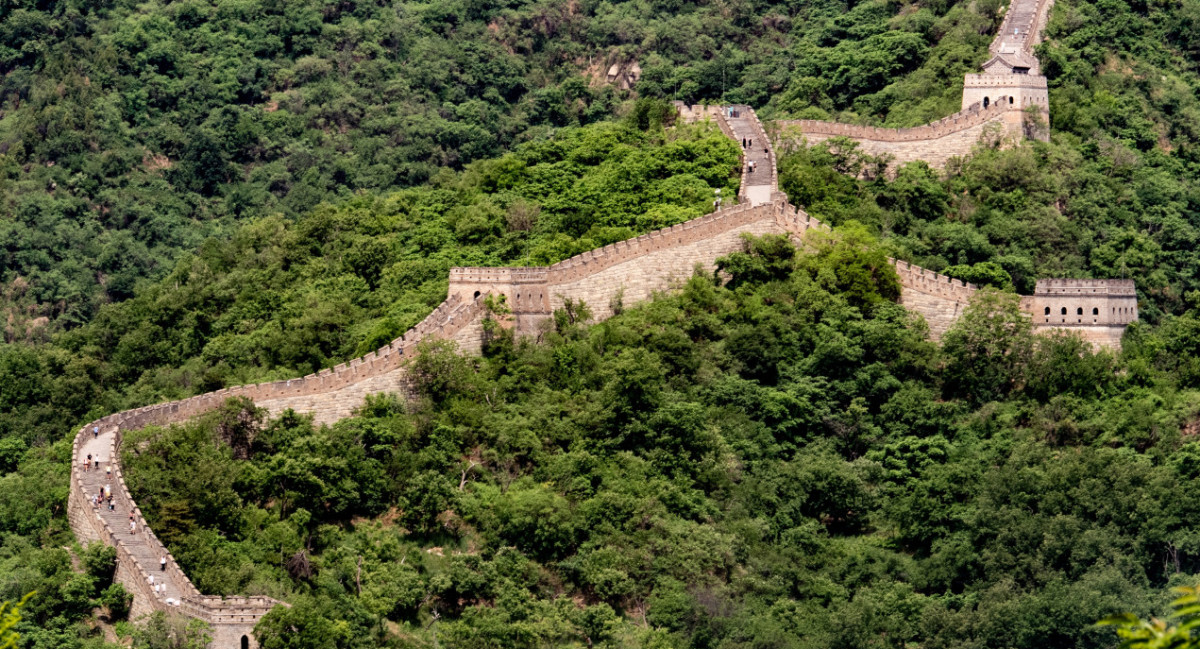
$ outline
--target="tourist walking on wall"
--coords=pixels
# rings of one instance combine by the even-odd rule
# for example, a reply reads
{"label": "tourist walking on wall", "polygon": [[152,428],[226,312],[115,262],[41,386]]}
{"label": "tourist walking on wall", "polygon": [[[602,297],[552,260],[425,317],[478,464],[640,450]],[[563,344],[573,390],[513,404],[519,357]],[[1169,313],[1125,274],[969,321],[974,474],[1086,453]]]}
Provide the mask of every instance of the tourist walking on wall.
{"label": "tourist walking on wall", "polygon": [[165,557],[166,556],[160,556],[160,571],[165,571],[167,561]]}

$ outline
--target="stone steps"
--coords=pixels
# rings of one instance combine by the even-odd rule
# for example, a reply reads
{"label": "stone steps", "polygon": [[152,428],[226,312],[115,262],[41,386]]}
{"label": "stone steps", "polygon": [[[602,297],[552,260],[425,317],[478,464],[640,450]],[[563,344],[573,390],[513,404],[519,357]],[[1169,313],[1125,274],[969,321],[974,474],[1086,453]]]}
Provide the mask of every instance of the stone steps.
{"label": "stone steps", "polygon": [[[743,148],[743,155],[747,167],[743,175],[742,198],[753,205],[768,203],[777,186],[777,176],[771,142],[751,107],[743,105],[725,106],[726,121],[733,133],[735,142],[741,146],[743,139],[753,143]],[[748,163],[753,160],[756,168],[752,174],[748,171]],[[732,116],[730,112],[737,112],[737,117]]]}
{"label": "stone steps", "polygon": [[[185,588],[178,582],[177,571],[159,569],[163,549],[152,543],[145,527],[145,521],[138,517],[136,533],[130,534],[129,527],[130,505],[123,495],[116,474],[109,475],[106,470],[108,463],[102,460],[100,469],[93,468],[81,475],[84,488],[88,496],[101,492],[106,485],[110,487],[114,496],[114,510],[109,512],[106,502],[102,502],[99,508],[91,508],[107,525],[119,546],[136,559],[147,573],[154,576],[156,584],[166,584],[166,589],[157,597],[181,599]],[[112,447],[113,435],[109,432],[88,440],[79,453],[84,459],[89,454],[108,461],[107,454]],[[82,466],[82,460],[76,457],[76,463]]]}

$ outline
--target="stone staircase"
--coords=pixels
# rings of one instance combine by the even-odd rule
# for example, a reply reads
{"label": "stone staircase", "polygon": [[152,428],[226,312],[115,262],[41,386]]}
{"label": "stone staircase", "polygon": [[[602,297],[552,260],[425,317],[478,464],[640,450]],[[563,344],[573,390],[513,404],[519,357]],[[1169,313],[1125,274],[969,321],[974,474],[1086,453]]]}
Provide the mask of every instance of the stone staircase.
{"label": "stone staircase", "polygon": [[1051,0],[1012,0],[1006,12],[1001,25],[989,49],[994,53],[1015,53],[1019,52],[1032,56],[1032,48],[1039,42],[1041,32],[1044,28]]}
{"label": "stone staircase", "polygon": [[[743,149],[743,179],[740,197],[754,206],[770,202],[773,193],[778,190],[776,163],[774,151],[762,125],[753,109],[746,105],[733,105],[722,108],[734,141],[741,145],[743,140],[748,143]],[[749,171],[751,160],[756,164],[753,172]]]}
{"label": "stone staircase", "polygon": [[[168,557],[166,550],[150,530],[140,512],[123,487],[119,464],[116,457],[115,430],[110,428],[91,438],[81,447],[75,460],[77,466],[82,466],[90,454],[93,459],[92,467],[80,475],[84,497],[90,507],[92,495],[101,494],[107,486],[113,497],[113,511],[109,510],[107,500],[98,507],[91,506],[97,517],[110,531],[116,543],[135,559],[142,568],[154,577],[154,586],[165,585],[162,590],[152,587],[147,577],[147,586],[157,602],[166,606],[176,606],[195,589],[181,581],[182,574],[178,569],[163,570],[160,559]],[[134,531],[130,531],[130,520],[134,522]],[[173,557],[169,564],[174,567]],[[96,468],[96,457],[100,460]]]}

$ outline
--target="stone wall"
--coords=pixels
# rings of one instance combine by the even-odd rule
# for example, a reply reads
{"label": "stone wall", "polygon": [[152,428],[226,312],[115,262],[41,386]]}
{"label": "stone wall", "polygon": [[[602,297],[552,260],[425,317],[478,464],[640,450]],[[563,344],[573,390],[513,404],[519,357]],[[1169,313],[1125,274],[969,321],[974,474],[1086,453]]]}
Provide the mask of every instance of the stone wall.
{"label": "stone wall", "polygon": [[[214,632],[213,649],[240,649],[243,635],[251,647],[257,646],[251,633],[256,622],[279,602],[265,597],[218,598],[201,595],[179,567],[176,561],[147,525],[124,480],[118,454],[123,430],[181,422],[214,409],[231,397],[246,397],[277,414],[287,408],[313,414],[317,422],[328,423],[347,416],[364,401],[366,395],[376,392],[408,392],[402,364],[415,355],[417,346],[425,340],[444,339],[456,342],[464,350],[478,352],[482,339],[482,323],[485,310],[483,297],[469,301],[451,295],[417,326],[385,347],[341,365],[297,379],[229,388],[187,399],[148,406],[103,417],[78,430],[73,444],[68,516],[73,531],[81,542],[98,541],[116,547],[118,567],[114,578],[133,596],[131,615],[134,619],[158,610],[191,616],[209,622]],[[135,540],[123,542],[88,502],[79,461],[85,442],[91,441],[93,427],[99,428],[110,440],[105,452],[113,470],[113,497],[121,511],[129,511],[140,524]],[[173,604],[150,589],[149,574],[168,576],[172,584],[180,589],[180,597]],[[145,562],[161,556],[167,558],[166,571],[153,570]]]}
{"label": "stone wall", "polygon": [[891,156],[888,170],[892,171],[906,163],[921,160],[936,168],[943,168],[952,157],[967,157],[989,127],[1002,137],[1020,137],[1024,114],[1001,95],[985,109],[981,102],[937,122],[917,127],[897,129],[854,125],[814,120],[780,120],[775,122],[777,133],[776,143],[782,147],[794,146],[803,141],[810,146],[835,137],[846,137],[858,142],[862,152],[875,156]]}
{"label": "stone wall", "polygon": [[1013,107],[1022,110],[1034,105],[1048,112],[1048,86],[1046,77],[1038,75],[1000,74],[984,74],[966,74],[964,78],[964,87],[962,103],[964,111],[978,105],[982,105],[987,98],[989,107],[996,105]]}
{"label": "stone wall", "polygon": [[[683,123],[694,123],[707,120],[713,120],[725,136],[740,144],[742,137],[751,139],[760,138],[760,142],[766,143],[770,142],[755,112],[748,106],[738,106],[737,109],[747,111],[750,121],[755,125],[753,129],[745,133],[738,133],[727,116],[728,107],[697,105],[688,105],[680,101],[673,102]],[[754,177],[749,173],[746,154],[744,149],[739,156],[740,178],[738,201],[744,203],[751,202],[751,187],[756,185]],[[768,154],[769,171],[768,194],[778,190],[775,170],[775,151],[771,147]],[[760,193],[754,192],[756,196]]]}
{"label": "stone wall", "polygon": [[599,256],[567,261],[552,267],[551,310],[561,308],[565,298],[582,299],[589,305],[596,320],[613,316],[613,306],[619,298],[623,304],[634,304],[682,284],[698,269],[711,273],[717,258],[742,249],[742,233],[760,235],[783,232],[775,216],[783,207],[783,203],[769,203],[757,206],[741,206],[683,224],[652,236],[631,240],[610,253],[602,248]]}
{"label": "stone wall", "polygon": [[1027,303],[1027,309],[1036,324],[1046,326],[1075,327],[1094,326],[1123,328],[1138,318],[1136,289],[1133,280],[1055,279],[1044,279],[1037,282],[1033,299]]}
{"label": "stone wall", "polygon": [[958,318],[966,308],[977,289],[974,285],[902,261],[892,260],[897,272],[902,287],[901,304],[910,310],[921,314],[929,325],[930,337],[934,340],[938,340]]}
{"label": "stone wall", "polygon": [[[624,304],[634,304],[684,283],[697,268],[710,273],[717,258],[741,249],[741,234],[788,234],[797,239],[810,229],[829,230],[828,226],[788,203],[782,194],[775,192],[770,203],[759,205],[742,205],[573,257],[550,267],[510,269],[498,268],[460,268],[451,270],[450,294],[466,299],[477,294],[505,295],[509,303],[520,305],[514,312],[520,314],[517,333],[531,335],[568,298],[586,301],[597,321],[611,316],[618,295]],[[933,339],[938,339],[967,306],[976,287],[906,262],[892,260],[902,285],[902,304],[927,319]]]}
{"label": "stone wall", "polygon": [[[922,160],[935,168],[944,168],[949,158],[967,156],[991,124],[995,124],[1005,142],[1018,141],[1026,137],[1048,141],[1049,105],[1046,78],[1040,75],[1038,61],[1031,48],[1040,41],[1053,0],[1012,0],[1002,23],[989,49],[995,55],[1017,57],[1033,67],[1019,74],[1015,67],[1003,74],[994,73],[1000,68],[985,67],[985,74],[966,74],[960,112],[933,123],[913,128],[893,129],[860,126],[813,120],[780,120],[775,123],[780,142],[786,145],[805,140],[809,146],[839,136],[857,140],[863,152],[877,156],[892,156],[887,172],[892,173],[904,163]],[[1025,111],[1035,106],[1043,124],[1039,126],[1027,119]]]}
{"label": "stone wall", "polygon": [[[84,442],[90,437],[93,426],[99,426],[109,438],[105,453],[113,474],[105,478],[112,485],[114,500],[118,510],[131,512],[139,525],[135,535],[136,545],[119,541],[117,533],[88,501],[83,479],[77,462],[72,461],[71,484],[68,499],[68,518],[73,532],[81,543],[100,542],[115,547],[117,564],[114,578],[132,597],[130,617],[136,619],[157,611],[180,613],[210,622],[217,636],[224,637],[221,627],[224,622],[240,629],[249,628],[279,602],[267,597],[249,597],[227,598],[202,596],[179,566],[176,560],[145,522],[144,517],[129,491],[118,459],[122,426],[128,429],[155,423],[168,423],[170,409],[152,406],[108,416],[90,423],[78,432],[73,443],[72,459],[80,457]],[[168,603],[163,595],[154,593],[150,585],[150,575],[167,577],[179,590],[177,603]],[[241,633],[232,644],[212,644],[217,649],[240,649]],[[167,562],[165,571],[153,563],[156,557],[165,557]]]}
{"label": "stone wall", "polygon": [[1041,42],[1043,31],[1048,20],[1049,12],[1053,5],[1053,0],[1012,0],[995,37],[988,50],[995,54],[1007,51],[1021,51],[1032,54],[1032,48]]}
{"label": "stone wall", "polygon": [[[686,279],[697,268],[710,272],[717,258],[741,248],[741,234],[785,233],[798,238],[811,229],[829,230],[827,226],[787,202],[785,195],[772,190],[762,204],[747,203],[579,255],[544,268],[452,268],[447,299],[419,324],[388,345],[357,359],[301,378],[228,388],[183,400],[142,407],[101,418],[79,430],[74,441],[68,513],[72,529],[81,541],[97,540],[117,547],[119,567],[116,578],[134,595],[134,616],[157,610],[174,610],[209,622],[215,631],[215,649],[239,649],[243,635],[256,647],[251,634],[254,624],[279,602],[266,598],[217,598],[200,595],[149,527],[144,526],[135,543],[125,544],[87,502],[79,462],[85,442],[103,443],[89,434],[94,425],[111,437],[106,451],[115,469],[116,499],[139,520],[144,520],[127,488],[117,461],[122,430],[180,422],[220,407],[229,397],[246,397],[276,414],[288,408],[313,415],[316,421],[326,424],[351,415],[369,394],[385,392],[411,393],[405,367],[423,341],[450,340],[467,352],[478,352],[482,343],[489,299],[504,299],[512,311],[512,323],[521,334],[535,334],[566,298],[586,300],[598,320],[611,316],[618,295],[627,305],[641,301]],[[910,264],[893,260],[902,286],[902,304],[925,317],[934,338],[943,334],[967,305],[976,287]],[[181,592],[180,602],[170,608],[147,587],[147,568],[138,557],[167,556],[167,574]],[[1124,325],[1115,322],[1103,327],[1077,327],[1087,339],[1111,345]],[[1111,299],[1130,300],[1132,283],[1127,286],[1110,285]],[[1068,289],[1083,291],[1087,286],[1046,284],[1046,294]],[[994,112],[982,108],[971,116],[981,127]],[[718,110],[715,117],[729,136],[737,138]],[[1037,308],[1039,295],[1023,300],[1023,308]],[[772,163],[770,189],[778,186]],[[1081,293],[1070,299],[1097,299]],[[695,111],[698,119],[711,111]]]}

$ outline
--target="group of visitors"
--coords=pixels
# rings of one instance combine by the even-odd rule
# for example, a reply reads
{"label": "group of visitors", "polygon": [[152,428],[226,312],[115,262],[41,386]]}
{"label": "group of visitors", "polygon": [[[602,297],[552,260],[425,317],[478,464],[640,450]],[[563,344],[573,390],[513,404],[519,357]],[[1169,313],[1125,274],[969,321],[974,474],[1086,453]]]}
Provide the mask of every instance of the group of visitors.
{"label": "group of visitors", "polygon": [[[166,585],[165,580],[156,580],[154,575],[150,574],[148,577],[148,581],[151,588],[155,593],[160,596],[166,592]],[[165,559],[163,559],[163,566],[165,570]]]}
{"label": "group of visitors", "polygon": [[[106,506],[109,512],[115,511],[115,506],[111,484],[112,467],[110,462],[106,468],[106,473],[109,480],[99,491],[90,498],[93,508],[99,510],[102,506]],[[165,595],[167,589],[165,580],[156,580],[153,574],[149,574],[148,579],[152,591],[160,597]],[[101,460],[99,455],[87,454],[85,460],[82,464],[84,473],[90,470],[99,470]],[[130,512],[128,521],[130,534],[137,534],[137,521],[135,513]],[[167,565],[166,555],[162,554],[159,561],[160,571],[165,573]],[[181,603],[177,598],[166,598],[166,604],[178,607]],[[98,440],[99,426],[92,426],[93,438]]]}
{"label": "group of visitors", "polygon": [[94,508],[98,509],[103,506],[107,506],[108,511],[115,511],[115,505],[112,493],[111,484],[106,484],[99,492],[92,497],[92,504]]}
{"label": "group of visitors", "polygon": [[[101,459],[99,455],[88,454],[85,460],[82,464],[84,473],[93,469],[95,470],[99,470]],[[111,476],[111,464],[106,469],[107,473]]]}

